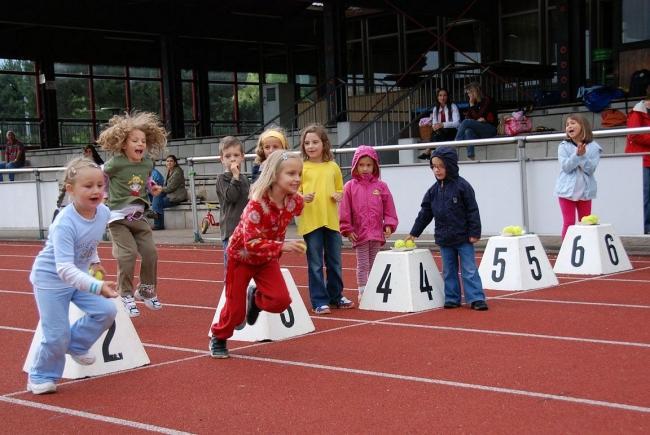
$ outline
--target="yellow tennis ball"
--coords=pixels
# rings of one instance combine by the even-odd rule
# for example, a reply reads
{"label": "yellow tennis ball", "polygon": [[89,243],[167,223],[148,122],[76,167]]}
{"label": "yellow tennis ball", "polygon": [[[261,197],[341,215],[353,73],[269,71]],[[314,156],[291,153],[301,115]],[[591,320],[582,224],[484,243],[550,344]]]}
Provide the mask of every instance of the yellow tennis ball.
{"label": "yellow tennis ball", "polygon": [[415,248],[416,246],[415,242],[414,241],[409,239],[405,243],[405,247],[410,248]]}
{"label": "yellow tennis ball", "polygon": [[299,245],[303,252],[306,252],[307,248],[305,242],[301,241],[298,241],[298,245]]}
{"label": "yellow tennis ball", "polygon": [[94,279],[95,278],[98,280],[102,280],[104,279],[104,275],[102,271],[101,270],[97,270],[94,275]]}
{"label": "yellow tennis ball", "polygon": [[401,239],[399,239],[394,242],[394,247],[397,248],[404,248],[405,246],[405,241]]}

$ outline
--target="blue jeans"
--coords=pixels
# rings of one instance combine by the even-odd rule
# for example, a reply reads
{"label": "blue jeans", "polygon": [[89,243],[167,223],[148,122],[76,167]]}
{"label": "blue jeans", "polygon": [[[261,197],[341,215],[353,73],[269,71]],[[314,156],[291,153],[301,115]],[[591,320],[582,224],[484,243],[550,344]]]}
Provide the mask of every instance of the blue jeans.
{"label": "blue jeans", "polygon": [[[465,119],[460,124],[456,135],[455,140],[466,140],[486,138],[490,138],[496,136],[497,131],[495,126],[486,122],[481,122],[471,119]],[[467,145],[467,153],[468,157],[474,157],[474,145]]]}
{"label": "blue jeans", "polygon": [[[42,290],[34,287],[34,293],[40,317],[43,336],[35,354],[29,373],[30,382],[37,384],[60,380],[64,370],[66,353],[78,355],[85,354],[106,330],[112,325],[117,313],[116,307],[113,300],[72,288]],[[69,309],[71,301],[86,313],[71,326],[69,322]]]}
{"label": "blue jeans", "polygon": [[[0,169],[8,169],[19,168],[23,166],[21,165],[17,165],[12,162],[7,163],[3,162],[0,162]],[[15,173],[11,173],[7,175],[9,175],[9,179],[10,181],[14,181]],[[0,182],[3,182],[4,180],[3,174],[0,174]]]}
{"label": "blue jeans", "polygon": [[[227,239],[223,239],[222,243],[223,251],[224,267],[224,271],[227,271],[227,266],[228,260],[227,249],[229,241],[229,238],[225,238]],[[224,281],[225,283],[225,278]]]}
{"label": "blue jeans", "polygon": [[650,234],[650,168],[645,168],[644,166],[643,171],[643,230],[646,234]]}
{"label": "blue jeans", "polygon": [[482,285],[481,279],[476,265],[474,245],[468,242],[452,246],[441,246],[440,249],[442,258],[443,274],[445,297],[445,302],[461,304],[461,287],[458,273],[459,259],[460,261],[461,271],[465,300],[468,304],[478,300],[485,300],[485,296]]}
{"label": "blue jeans", "polygon": [[[337,305],[341,299],[343,287],[341,265],[341,249],[342,243],[341,234],[337,231],[332,230],[325,227],[321,227],[303,236],[307,246],[308,274],[309,290],[311,303],[313,308],[331,304]],[[323,257],[325,261],[327,276],[327,281],[323,274]]]}
{"label": "blue jeans", "polygon": [[160,215],[164,215],[164,208],[168,208],[177,204],[171,201],[170,201],[165,192],[158,195],[159,196],[154,196],[152,202],[152,210]]}

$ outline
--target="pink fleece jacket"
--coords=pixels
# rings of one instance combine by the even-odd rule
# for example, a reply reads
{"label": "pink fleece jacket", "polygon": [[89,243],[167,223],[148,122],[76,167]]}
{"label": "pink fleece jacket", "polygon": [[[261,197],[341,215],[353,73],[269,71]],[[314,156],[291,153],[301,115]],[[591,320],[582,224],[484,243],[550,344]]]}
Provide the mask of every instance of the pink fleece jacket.
{"label": "pink fleece jacket", "polygon": [[[384,229],[388,225],[394,233],[398,223],[397,215],[392,195],[386,183],[380,180],[379,160],[376,151],[370,146],[361,145],[357,149],[352,160],[352,179],[345,184],[343,198],[339,206],[340,228],[342,235],[346,236],[353,232],[357,235],[357,240],[352,246],[356,246],[368,241],[379,241],[385,244]],[[372,158],[375,163],[374,173],[362,175],[356,170],[357,162],[364,156]]]}

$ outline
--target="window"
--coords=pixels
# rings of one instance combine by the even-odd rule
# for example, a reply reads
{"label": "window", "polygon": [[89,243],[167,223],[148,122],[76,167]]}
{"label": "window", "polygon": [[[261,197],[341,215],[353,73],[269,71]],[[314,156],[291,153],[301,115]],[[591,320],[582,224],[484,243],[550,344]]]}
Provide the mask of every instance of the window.
{"label": "window", "polygon": [[40,133],[37,110],[36,77],[34,62],[26,60],[8,59],[0,59],[0,129],[3,133],[0,137],[4,142],[4,135],[9,130],[14,131],[20,140],[26,144],[40,144]]}
{"label": "window", "polygon": [[630,43],[650,40],[650,3],[646,0],[623,0],[622,7],[622,43]]}

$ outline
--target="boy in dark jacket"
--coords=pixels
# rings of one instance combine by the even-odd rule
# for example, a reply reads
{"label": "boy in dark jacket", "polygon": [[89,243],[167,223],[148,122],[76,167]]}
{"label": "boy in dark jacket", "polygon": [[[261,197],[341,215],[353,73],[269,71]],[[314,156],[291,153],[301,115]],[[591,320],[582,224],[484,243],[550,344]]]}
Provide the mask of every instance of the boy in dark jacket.
{"label": "boy in dark jacket", "polygon": [[480,215],[473,188],[465,179],[459,176],[458,157],[456,150],[451,147],[443,146],[436,149],[431,155],[430,165],[437,181],[425,194],[421,205],[421,209],[406,240],[412,240],[419,236],[429,223],[435,218],[435,241],[440,247],[442,257],[445,298],[444,308],[449,309],[460,307],[461,302],[461,288],[458,273],[459,259],[461,268],[465,300],[474,310],[484,311],[488,309],[480,277],[476,266],[474,244],[480,239],[481,231]]}

